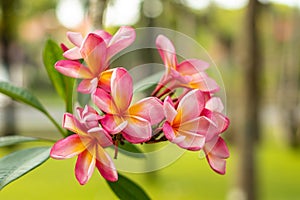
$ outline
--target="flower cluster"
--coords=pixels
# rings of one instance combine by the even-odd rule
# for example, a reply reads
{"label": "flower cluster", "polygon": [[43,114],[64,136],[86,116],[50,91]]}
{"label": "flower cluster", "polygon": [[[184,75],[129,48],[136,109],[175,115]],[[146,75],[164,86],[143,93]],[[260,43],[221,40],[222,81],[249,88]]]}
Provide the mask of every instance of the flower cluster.
{"label": "flower cluster", "polygon": [[109,181],[117,181],[118,177],[116,168],[111,158],[104,149],[113,144],[116,148],[125,141],[135,144],[142,143],[150,144],[165,141],[169,141],[185,149],[193,151],[203,150],[212,169],[221,174],[225,173],[226,163],[225,159],[229,157],[229,153],[226,144],[220,136],[227,128],[229,124],[228,118],[222,114],[223,106],[220,98],[213,96],[219,89],[217,83],[204,72],[210,66],[206,62],[196,59],[188,59],[178,64],[174,46],[166,36],[159,35],[156,40],[156,46],[165,66],[165,72],[150,97],[144,98],[134,103],[132,102],[133,94],[133,80],[126,68],[120,67],[110,69],[110,61],[113,56],[134,42],[135,38],[135,32],[134,28],[123,26],[113,35],[101,29],[90,33],[84,37],[78,33],[71,32],[67,33],[68,39],[76,46],[70,49],[63,45],[65,60],[58,61],[55,65],[56,70],[67,76],[82,80],[77,88],[78,92],[89,94],[96,108],[87,105],[83,108],[78,107],[76,115],[69,113],[64,114],[63,127],[75,133],[57,142],[51,149],[51,157],[57,159],[64,159],[78,156],[75,169],[75,175],[80,184],[85,184],[90,178],[96,166],[101,175]]}

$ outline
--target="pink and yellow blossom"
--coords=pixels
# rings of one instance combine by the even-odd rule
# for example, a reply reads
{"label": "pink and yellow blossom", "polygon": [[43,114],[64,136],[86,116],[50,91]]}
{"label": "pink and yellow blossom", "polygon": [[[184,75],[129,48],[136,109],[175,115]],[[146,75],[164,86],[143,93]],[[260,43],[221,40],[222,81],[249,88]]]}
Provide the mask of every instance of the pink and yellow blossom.
{"label": "pink and yellow blossom", "polygon": [[220,98],[218,97],[212,97],[206,101],[205,108],[202,110],[201,115],[206,117],[212,121],[214,125],[215,126],[212,126],[208,127],[206,138],[206,142],[210,141],[210,140],[219,135],[225,131],[226,131],[228,127],[230,122],[228,118],[222,112],[224,108],[224,107]]}
{"label": "pink and yellow blossom", "polygon": [[[97,30],[88,34],[84,38],[80,33],[68,32],[67,37],[75,47],[69,49],[62,44],[65,60],[60,60],[55,65],[56,70],[65,75],[81,80],[77,90],[82,93],[91,94],[92,102],[98,107],[98,111],[89,106],[76,109],[76,117],[69,113],[64,114],[63,127],[75,133],[55,143],[50,152],[50,157],[57,159],[65,159],[77,156],[75,175],[79,183],[83,185],[89,181],[96,166],[102,176],[109,181],[118,181],[118,174],[113,162],[105,148],[114,145],[118,146],[118,141],[126,140],[131,143],[154,143],[168,140],[182,148],[193,151],[203,150],[210,167],[219,174],[225,174],[226,168],[226,160],[229,156],[229,152],[225,142],[220,135],[229,127],[229,119],[222,113],[224,108],[220,98],[212,96],[220,89],[215,80],[209,77],[205,70],[210,66],[207,62],[197,59],[188,59],[178,63],[175,48],[171,41],[163,35],[159,35],[156,40],[156,46],[165,66],[165,72],[153,93],[151,97],[145,98],[133,103],[133,79],[125,68],[120,67],[109,69],[112,57],[125,48],[132,44],[135,39],[135,31],[132,27],[123,26],[114,35],[102,30]],[[174,96],[179,94],[179,98]]]}
{"label": "pink and yellow blossom", "polygon": [[[61,60],[56,63],[55,67],[58,71],[67,76],[79,79],[83,79],[78,87],[78,91],[84,93],[93,93],[96,89],[102,78],[101,74],[108,69],[111,59],[114,55],[130,45],[135,39],[135,32],[133,28],[124,26],[119,29],[114,36],[104,31],[100,30],[90,33],[84,38],[78,33],[71,32],[67,33],[69,40],[76,46],[64,52],[64,56],[70,60]],[[78,60],[83,58],[86,64],[81,64]],[[105,82],[105,79],[101,81]]]}
{"label": "pink and yellow blossom", "polygon": [[174,47],[171,41],[166,37],[162,35],[159,35],[156,40],[156,46],[165,66],[165,73],[160,81],[158,88],[156,90],[163,86],[169,88],[167,89],[172,90],[178,87],[182,87],[190,89],[200,89],[201,91],[214,93],[213,92],[219,91],[219,87],[216,82],[212,79],[204,72],[209,66],[207,62],[197,59],[187,59],[180,63],[177,62],[176,52]]}
{"label": "pink and yellow blossom", "polygon": [[183,97],[176,108],[175,107],[170,97],[167,97],[164,102],[164,112],[166,117],[166,121],[163,126],[163,130],[165,135],[168,140],[176,144],[182,148],[190,150],[201,150],[205,143],[205,139],[209,126],[213,126],[213,123],[209,119],[204,116],[200,116],[201,113],[205,105],[205,101],[203,93],[199,90],[192,90]]}
{"label": "pink and yellow blossom", "polygon": [[224,108],[222,101],[219,97],[211,97],[206,103],[201,115],[205,116],[211,120],[214,124],[214,126],[210,126],[208,130],[207,129],[207,134],[205,144],[203,149],[205,153],[208,162],[211,168],[215,171],[220,174],[225,174],[226,170],[226,160],[229,156],[229,152],[225,142],[219,135],[224,132],[229,126],[229,120],[222,112]]}
{"label": "pink and yellow blossom", "polygon": [[217,136],[215,136],[215,137],[205,144],[203,149],[205,153],[206,157],[207,160],[211,168],[216,172],[220,174],[225,174],[226,170],[226,160],[229,156],[229,152],[225,142],[221,137]]}
{"label": "pink and yellow blossom", "polygon": [[85,109],[77,109],[79,116],[79,120],[70,113],[64,114],[63,127],[75,133],[76,134],[71,135],[66,138],[62,139],[55,143],[51,150],[50,155],[52,158],[59,159],[65,159],[73,157],[78,156],[75,168],[75,175],[79,183],[82,185],[86,184],[91,177],[93,173],[95,166],[104,178],[110,181],[117,181],[118,175],[114,164],[109,155],[105,152],[104,148],[113,145],[112,140],[110,136],[103,128],[99,127],[98,121],[99,117],[93,109],[89,107],[85,107]]}
{"label": "pink and yellow blossom", "polygon": [[132,143],[140,143],[148,141],[152,135],[152,129],[151,125],[157,124],[164,118],[162,102],[155,97],[149,97],[141,100],[131,105],[133,94],[133,85],[131,75],[123,68],[116,68],[112,73],[110,84],[111,91],[109,93],[101,88],[98,88],[92,97],[94,102],[106,115],[100,120],[103,127],[111,134],[121,133],[126,140]]}
{"label": "pink and yellow blossom", "polygon": [[179,100],[178,106],[174,105],[173,101],[169,96],[164,99],[164,112],[166,117],[166,121],[163,125],[163,131],[165,136],[169,141],[178,145],[179,147],[190,150],[195,151],[203,149],[206,155],[206,157],[211,168],[219,174],[225,174],[226,168],[226,159],[230,156],[225,142],[219,135],[226,130],[229,124],[229,121],[227,117],[221,113],[223,109],[223,105],[220,99],[216,97],[211,97],[207,99],[209,96],[199,90],[192,90],[184,95]]}

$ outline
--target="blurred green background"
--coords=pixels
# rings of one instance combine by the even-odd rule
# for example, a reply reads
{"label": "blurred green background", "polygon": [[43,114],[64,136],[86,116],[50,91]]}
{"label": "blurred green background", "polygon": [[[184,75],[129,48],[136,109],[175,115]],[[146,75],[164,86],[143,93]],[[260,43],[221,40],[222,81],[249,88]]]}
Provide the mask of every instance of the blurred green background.
{"label": "blurred green background", "polygon": [[[113,33],[121,25],[130,25],[136,27],[162,27],[178,31],[196,40],[208,53],[216,64],[222,76],[226,92],[226,113],[231,121],[231,125],[224,135],[232,156],[228,159],[227,172],[223,177],[211,171],[205,159],[199,159],[199,152],[187,152],[173,164],[159,171],[145,174],[136,174],[124,173],[142,186],[153,199],[224,199],[229,200],[260,199],[279,200],[287,199],[295,200],[300,199],[300,100],[300,2],[296,0],[263,0],[259,1],[251,0],[228,1],[214,0],[31,0],[0,0],[1,4],[0,14],[1,18],[0,27],[0,80],[10,81],[15,85],[27,88],[37,95],[57,121],[61,121],[64,110],[63,102],[58,98],[47,77],[42,61],[42,50],[46,40],[50,38],[58,42],[63,42],[69,45],[65,33],[70,30],[85,33],[89,30],[97,28],[104,28]],[[95,172],[90,182],[82,187],[75,181],[74,168],[75,159],[60,161],[49,159],[46,163],[0,191],[0,199],[10,200],[25,199],[117,199],[99,174]],[[13,103],[8,99],[0,95],[0,135],[18,134],[58,140],[61,136],[42,114],[17,103]],[[10,148],[0,148],[0,157],[19,148],[25,148],[26,144]]]}

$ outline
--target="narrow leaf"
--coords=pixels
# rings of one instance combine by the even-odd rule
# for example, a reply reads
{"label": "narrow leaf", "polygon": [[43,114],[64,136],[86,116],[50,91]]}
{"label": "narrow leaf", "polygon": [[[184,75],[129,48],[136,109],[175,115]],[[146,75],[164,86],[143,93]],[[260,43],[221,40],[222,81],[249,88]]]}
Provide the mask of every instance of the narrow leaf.
{"label": "narrow leaf", "polygon": [[120,199],[125,200],[150,200],[150,198],[144,190],[138,185],[129,179],[124,176],[120,174],[117,175],[119,175],[118,180],[117,182],[111,182],[107,181],[108,184],[113,191]]}
{"label": "narrow leaf", "polygon": [[152,75],[151,75],[146,78],[141,80],[134,84],[134,90],[135,92],[142,91],[149,89],[151,87],[152,87],[158,83],[163,74],[163,72],[161,71],[156,73]]}
{"label": "narrow leaf", "polygon": [[19,178],[30,171],[37,167],[46,161],[49,157],[50,153],[50,148],[52,147],[37,147],[33,148],[17,151],[6,156],[0,159],[0,190],[6,186],[6,185]]}
{"label": "narrow leaf", "polygon": [[34,108],[35,108],[45,114],[56,127],[64,136],[66,135],[64,131],[60,126],[52,117],[47,111],[37,98],[30,92],[27,90],[26,89],[14,86],[7,82],[0,81],[0,93],[2,93],[14,99],[15,100],[28,105]]}
{"label": "narrow leaf", "polygon": [[31,106],[39,110],[44,113],[48,113],[47,112],[43,106],[37,98],[31,93],[28,90],[14,86],[7,82],[0,81],[0,93],[2,93],[16,100]]}
{"label": "narrow leaf", "polygon": [[65,88],[66,100],[65,98],[66,106],[66,112],[72,113],[73,111],[73,95],[74,83],[74,79],[73,79],[69,77],[64,76],[63,78],[64,80],[65,85],[63,86],[65,86],[64,90]]}
{"label": "narrow leaf", "polygon": [[54,67],[55,63],[59,60],[60,60],[64,59],[62,55],[63,53],[62,49],[53,41],[48,39],[44,48],[43,55],[43,60],[46,70],[51,81],[58,94],[65,100],[66,99],[66,95],[64,89],[64,84],[63,75],[57,71]]}
{"label": "narrow leaf", "polygon": [[[125,144],[119,144],[118,147],[118,153],[120,153],[127,156],[135,158],[146,158],[146,157],[142,150],[135,145],[128,142],[123,143]],[[107,148],[112,148],[110,149],[115,150],[116,147],[114,146],[110,146]]]}
{"label": "narrow leaf", "polygon": [[146,158],[146,157],[142,151],[135,145],[128,142],[124,142],[124,144],[120,144],[119,147],[119,152],[124,154],[130,156],[138,158]]}
{"label": "narrow leaf", "polygon": [[14,135],[16,136],[6,136],[0,137],[0,147],[7,146],[23,142],[27,142],[39,140],[37,138],[22,136]]}
{"label": "narrow leaf", "polygon": [[66,111],[69,112],[73,112],[72,107],[72,98],[74,83],[74,79],[65,76],[60,73],[56,70],[54,66],[57,61],[59,60],[63,60],[65,58],[62,56],[63,52],[62,50],[54,41],[50,40],[49,39],[46,43],[43,53],[43,59],[45,67],[52,84],[57,92],[65,102],[66,104]]}

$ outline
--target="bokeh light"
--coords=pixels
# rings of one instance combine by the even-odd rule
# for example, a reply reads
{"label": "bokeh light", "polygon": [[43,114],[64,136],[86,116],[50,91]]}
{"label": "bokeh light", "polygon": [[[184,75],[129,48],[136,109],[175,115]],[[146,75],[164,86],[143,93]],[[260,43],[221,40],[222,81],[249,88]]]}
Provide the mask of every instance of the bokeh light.
{"label": "bokeh light", "polygon": [[56,14],[59,21],[62,25],[68,28],[75,28],[79,26],[82,22],[84,18],[84,9],[81,1],[79,0],[60,0],[57,6],[56,10]]}

